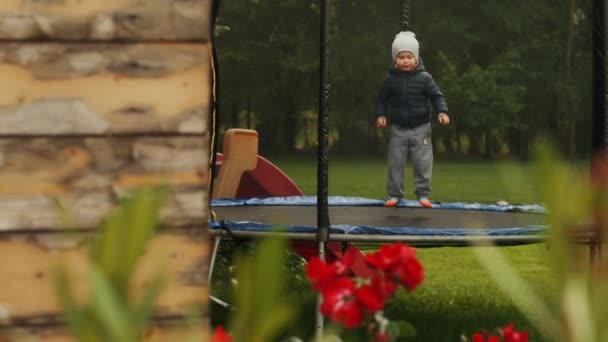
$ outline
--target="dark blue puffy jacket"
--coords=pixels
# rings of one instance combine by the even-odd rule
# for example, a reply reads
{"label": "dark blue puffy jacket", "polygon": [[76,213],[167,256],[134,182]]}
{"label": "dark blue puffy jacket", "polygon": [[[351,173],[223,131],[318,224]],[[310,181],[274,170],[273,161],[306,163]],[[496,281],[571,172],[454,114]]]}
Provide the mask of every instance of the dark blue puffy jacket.
{"label": "dark blue puffy jacket", "polygon": [[434,109],[439,113],[443,112],[448,113],[445,97],[429,73],[425,71],[422,61],[414,70],[405,72],[399,71],[393,68],[390,69],[388,74],[385,78],[376,100],[376,118],[382,116],[387,116],[390,122],[405,128],[412,128],[430,122],[430,115],[429,100],[433,103]]}

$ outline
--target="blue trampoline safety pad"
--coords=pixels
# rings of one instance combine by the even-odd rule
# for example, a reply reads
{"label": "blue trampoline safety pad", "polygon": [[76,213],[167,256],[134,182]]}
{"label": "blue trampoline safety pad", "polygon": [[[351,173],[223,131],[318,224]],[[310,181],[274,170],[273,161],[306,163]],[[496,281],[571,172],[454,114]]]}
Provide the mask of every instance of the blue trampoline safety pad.
{"label": "blue trampoline safety pad", "polygon": [[[244,199],[213,199],[211,205],[212,207],[235,206],[317,206],[317,196],[290,196],[286,197],[252,198]],[[489,204],[458,202],[433,202],[433,209],[446,209],[469,210],[486,211],[509,212],[540,213],[541,214],[546,213],[545,207],[539,204],[509,204],[505,203],[497,204]],[[382,200],[359,197],[335,196],[328,196],[328,202],[330,206],[383,206],[384,201]],[[421,206],[417,201],[409,200],[401,200],[397,207],[401,207],[420,208]]]}
{"label": "blue trampoline safety pad", "polygon": [[[476,235],[495,236],[526,235],[540,234],[546,231],[546,227],[540,225],[536,226],[480,229],[445,228],[447,229],[425,228],[401,227],[379,227],[363,226],[341,225],[331,225],[331,234],[338,234],[363,235],[400,235],[423,236],[472,236]],[[310,226],[288,225],[272,225],[258,222],[240,221],[236,222],[230,221],[214,221],[210,223],[210,229],[225,229],[237,231],[264,232],[268,232],[273,231],[278,232],[301,233],[315,233],[318,228]]]}
{"label": "blue trampoline safety pad", "polygon": [[[491,204],[469,203],[461,202],[445,203],[433,202],[433,208],[424,208],[416,201],[401,200],[396,209],[383,207],[384,200],[357,197],[329,196],[331,234],[350,235],[465,237],[470,236],[490,236],[545,235],[547,227],[544,223],[545,208],[541,205]],[[282,197],[239,199],[216,199],[212,201],[212,207],[218,214],[218,221],[210,222],[210,228],[214,230],[220,229],[233,231],[258,232],[316,233],[316,196],[292,196]]]}

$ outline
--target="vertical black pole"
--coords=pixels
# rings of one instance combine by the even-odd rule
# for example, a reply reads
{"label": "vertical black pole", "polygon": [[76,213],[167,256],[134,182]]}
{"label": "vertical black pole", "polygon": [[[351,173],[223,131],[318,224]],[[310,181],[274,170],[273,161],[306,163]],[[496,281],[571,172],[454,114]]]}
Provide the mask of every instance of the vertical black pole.
{"label": "vertical black pole", "polygon": [[605,0],[594,0],[593,5],[593,80],[592,88],[593,94],[592,140],[592,150],[595,154],[600,153],[604,158],[608,157],[608,122],[607,118],[608,100],[607,88],[606,84],[607,80],[606,74],[607,70],[606,57],[607,59],[607,44],[606,17],[607,17]]}
{"label": "vertical black pole", "polygon": [[328,102],[330,90],[329,77],[329,67],[330,41],[331,37],[329,20],[331,4],[331,0],[322,0],[321,17],[320,48],[320,71],[319,102],[318,125],[318,144],[317,191],[317,222],[318,226],[317,241],[324,243],[328,240],[329,234],[328,191],[328,153],[329,149],[328,142],[329,135],[328,112]]}
{"label": "vertical black pole", "polygon": [[409,28],[409,19],[410,5],[410,1],[408,0],[402,0],[402,10],[401,27],[401,31],[407,31]]}
{"label": "vertical black pole", "polygon": [[218,141],[217,131],[219,111],[219,71],[217,63],[217,55],[215,47],[215,25],[220,6],[220,0],[215,0],[212,5],[212,16],[209,31],[210,29],[210,53],[211,75],[212,76],[210,88],[211,88],[211,98],[209,122],[210,141],[209,142],[209,169],[210,173],[208,181],[208,197],[209,219],[214,220],[216,219],[215,214],[211,208],[211,203],[213,196],[214,183],[216,172],[217,147]]}
{"label": "vertical black pole", "polygon": [[[329,228],[330,224],[329,220],[328,197],[328,153],[329,149],[328,142],[329,138],[328,109],[328,102],[330,90],[329,77],[329,66],[330,44],[331,35],[330,28],[330,22],[331,0],[321,0],[320,56],[319,100],[318,127],[318,154],[317,177],[317,231],[318,253],[320,259],[325,261],[325,253],[326,243],[329,238]],[[320,307],[323,299],[320,293],[317,301],[316,324],[316,341],[323,341],[323,332],[324,322]]]}
{"label": "vertical black pole", "polygon": [[[593,18],[593,31],[592,100],[592,158],[594,158],[594,163],[592,164],[592,174],[599,174],[593,168],[598,168],[605,167],[608,162],[608,118],[607,111],[608,107],[607,78],[607,62],[606,62],[608,46],[606,25],[607,9],[605,0],[594,0],[592,12]],[[593,266],[597,266],[602,256],[602,246],[603,240],[601,222],[602,213],[597,213],[596,218],[596,237],[591,241],[590,250],[590,261]]]}

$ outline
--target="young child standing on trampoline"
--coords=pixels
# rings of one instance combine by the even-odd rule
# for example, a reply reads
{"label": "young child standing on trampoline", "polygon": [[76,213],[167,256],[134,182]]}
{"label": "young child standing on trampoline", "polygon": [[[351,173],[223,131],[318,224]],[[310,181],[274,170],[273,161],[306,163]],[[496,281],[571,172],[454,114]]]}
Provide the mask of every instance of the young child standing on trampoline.
{"label": "young child standing on trampoline", "polygon": [[415,190],[419,203],[424,207],[433,207],[428,198],[431,191],[431,181],[433,158],[429,101],[438,113],[438,121],[443,125],[448,125],[450,121],[445,97],[431,76],[426,70],[419,56],[419,44],[413,32],[398,32],[392,44],[392,56],[393,64],[384,80],[377,97],[375,108],[377,127],[384,128],[390,121],[390,138],[388,156],[387,192],[389,197],[385,204],[388,208],[396,206],[404,195],[403,186],[405,165],[409,155],[412,163]]}

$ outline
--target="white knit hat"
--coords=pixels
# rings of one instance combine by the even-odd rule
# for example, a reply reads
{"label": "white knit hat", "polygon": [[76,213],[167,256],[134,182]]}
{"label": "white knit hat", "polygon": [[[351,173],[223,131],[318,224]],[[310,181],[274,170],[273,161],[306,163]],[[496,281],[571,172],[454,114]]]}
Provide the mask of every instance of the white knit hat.
{"label": "white knit hat", "polygon": [[406,31],[404,32],[400,32],[396,35],[394,40],[392,44],[392,60],[394,61],[399,53],[405,51],[411,52],[413,54],[417,61],[419,61],[419,43],[415,37],[414,33],[410,31]]}

